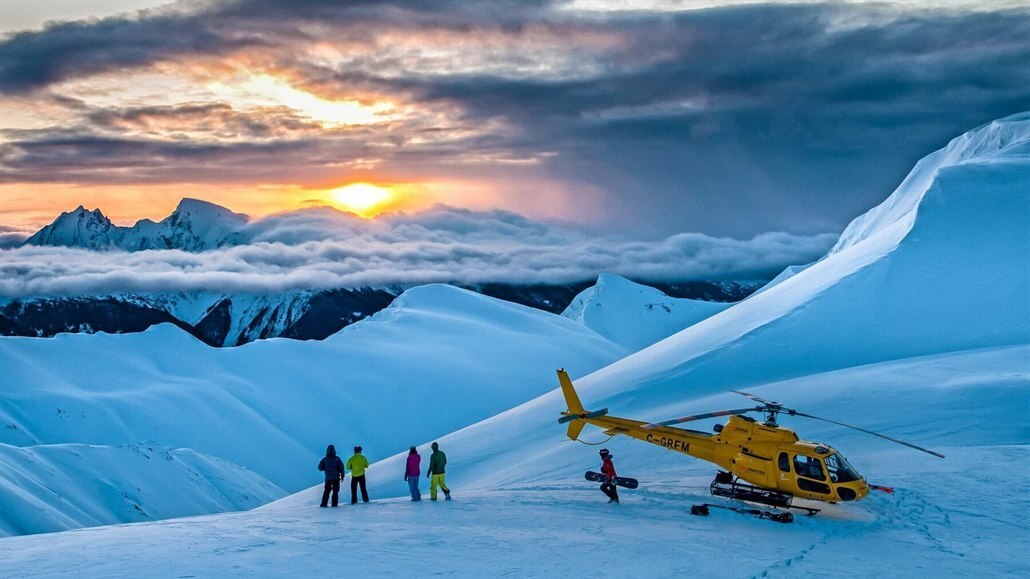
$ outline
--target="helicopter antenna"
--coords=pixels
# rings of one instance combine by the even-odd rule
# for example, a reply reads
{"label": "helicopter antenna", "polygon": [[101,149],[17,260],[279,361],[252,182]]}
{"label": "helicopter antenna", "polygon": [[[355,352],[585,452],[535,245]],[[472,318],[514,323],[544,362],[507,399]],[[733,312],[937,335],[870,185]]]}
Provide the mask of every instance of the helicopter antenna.
{"label": "helicopter antenna", "polygon": [[765,412],[767,421],[770,425],[776,425],[775,417],[779,413],[785,413],[792,416],[797,415],[834,424],[866,433],[875,436],[942,458],[944,458],[943,454],[894,438],[869,430],[840,422],[815,416],[785,407],[781,404],[776,402],[768,401],[753,394],[734,390],[733,392],[740,394],[764,405],[756,410]]}

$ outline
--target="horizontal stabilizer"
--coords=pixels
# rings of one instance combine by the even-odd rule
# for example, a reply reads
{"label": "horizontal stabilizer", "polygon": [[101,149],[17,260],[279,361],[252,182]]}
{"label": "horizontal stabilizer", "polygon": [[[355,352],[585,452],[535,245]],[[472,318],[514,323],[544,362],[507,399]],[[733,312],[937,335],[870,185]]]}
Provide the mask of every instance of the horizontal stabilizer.
{"label": "horizontal stabilizer", "polygon": [[559,424],[564,424],[576,420],[594,418],[600,417],[608,414],[608,409],[606,408],[601,410],[581,413],[577,414],[569,414],[561,417],[558,421]]}

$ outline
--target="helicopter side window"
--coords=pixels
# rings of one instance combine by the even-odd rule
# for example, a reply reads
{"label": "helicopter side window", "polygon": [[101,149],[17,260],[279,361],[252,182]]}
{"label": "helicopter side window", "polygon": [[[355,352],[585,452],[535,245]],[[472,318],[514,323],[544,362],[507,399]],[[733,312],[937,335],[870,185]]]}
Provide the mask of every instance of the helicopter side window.
{"label": "helicopter side window", "polygon": [[825,458],[826,467],[832,482],[841,483],[852,482],[860,479],[860,475],[854,469],[838,452]]}
{"label": "helicopter side window", "polygon": [[794,465],[795,471],[798,475],[822,481],[826,479],[822,468],[821,461],[814,457],[810,457],[803,455],[794,455]]}
{"label": "helicopter side window", "polygon": [[778,461],[778,465],[779,469],[783,472],[789,473],[790,471],[789,458],[787,453],[783,452],[779,454]]}

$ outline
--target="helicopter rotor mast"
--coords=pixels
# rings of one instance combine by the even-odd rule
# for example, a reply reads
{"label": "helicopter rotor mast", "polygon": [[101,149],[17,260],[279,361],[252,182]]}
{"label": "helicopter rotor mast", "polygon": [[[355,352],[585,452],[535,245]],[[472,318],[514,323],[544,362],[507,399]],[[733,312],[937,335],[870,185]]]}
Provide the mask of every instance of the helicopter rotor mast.
{"label": "helicopter rotor mast", "polygon": [[774,426],[778,425],[776,420],[777,414],[784,412],[791,415],[795,414],[795,411],[783,407],[781,403],[766,400],[753,394],[741,391],[732,390],[732,392],[740,394],[749,398],[763,405],[756,410],[764,412],[766,418],[765,422],[770,425]]}

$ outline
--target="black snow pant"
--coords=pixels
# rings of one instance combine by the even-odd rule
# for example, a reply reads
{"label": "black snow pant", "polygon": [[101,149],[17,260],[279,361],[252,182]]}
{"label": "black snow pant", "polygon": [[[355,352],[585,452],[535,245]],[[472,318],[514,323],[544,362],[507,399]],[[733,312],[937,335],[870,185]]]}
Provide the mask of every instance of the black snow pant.
{"label": "black snow pant", "polygon": [[350,484],[351,494],[351,504],[357,504],[357,499],[356,495],[358,486],[360,483],[362,501],[366,503],[369,502],[366,486],[365,474],[358,476],[352,476]]}
{"label": "black snow pant", "polygon": [[618,494],[616,485],[609,482],[605,482],[600,486],[600,490],[612,501],[619,502]]}
{"label": "black snow pant", "polygon": [[326,481],[325,484],[320,507],[327,507],[330,494],[332,494],[332,506],[334,507],[338,506],[340,487],[340,480],[339,479],[332,481]]}

